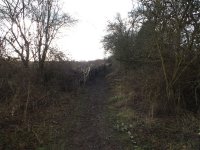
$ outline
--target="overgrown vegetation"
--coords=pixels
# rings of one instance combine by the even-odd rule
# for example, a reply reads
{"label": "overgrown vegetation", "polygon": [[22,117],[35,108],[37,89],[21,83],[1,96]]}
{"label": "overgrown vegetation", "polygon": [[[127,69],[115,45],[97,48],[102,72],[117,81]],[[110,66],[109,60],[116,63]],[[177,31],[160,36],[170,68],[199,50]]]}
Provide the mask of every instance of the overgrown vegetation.
{"label": "overgrown vegetation", "polygon": [[[99,60],[88,62],[79,62],[67,61],[65,54],[54,47],[52,43],[61,27],[73,25],[76,21],[70,15],[63,13],[58,0],[3,0],[0,4],[0,30],[1,34],[0,43],[0,149],[58,149],[79,148],[83,145],[87,147],[92,145],[96,148],[141,149],[199,149],[199,138],[200,120],[199,116],[200,96],[200,84],[199,79],[200,69],[200,2],[196,0],[140,0],[138,7],[129,13],[128,18],[124,19],[117,15],[116,20],[108,24],[108,32],[102,41],[106,51],[113,55],[107,60]],[[110,126],[109,120],[112,122],[113,130]],[[91,129],[92,133],[86,136]]]}
{"label": "overgrown vegetation", "polygon": [[[54,61],[46,61],[42,75],[36,63],[32,62],[28,68],[25,68],[20,61],[8,60],[2,58],[0,65],[0,138],[0,149],[35,149],[39,148],[48,149],[61,149],[63,146],[67,148],[66,142],[70,139],[68,133],[72,131],[78,115],[82,113],[78,109],[74,113],[74,108],[83,106],[75,106],[78,105],[83,105],[83,102],[79,102],[85,97],[80,97],[81,92],[85,89],[83,87],[90,82],[97,76],[101,76],[105,74],[104,70],[102,70],[102,64],[104,64],[104,60],[100,60],[93,62],[86,62]],[[84,72],[80,69],[86,66],[91,66],[91,64],[95,64],[91,70],[83,83]],[[87,100],[87,97],[84,98]]]}
{"label": "overgrown vegetation", "polygon": [[135,69],[133,72],[128,74],[124,76],[117,74],[113,74],[109,79],[112,89],[113,89],[112,96],[109,101],[110,116],[112,119],[113,128],[116,132],[116,136],[121,139],[122,143],[126,144],[125,148],[130,149],[160,149],[199,149],[199,139],[198,132],[200,120],[199,116],[189,112],[185,113],[182,112],[175,115],[169,115],[165,113],[155,113],[155,109],[157,105],[154,101],[147,101],[144,96],[142,86],[141,79],[142,77],[140,72],[136,75]]}
{"label": "overgrown vegetation", "polygon": [[127,18],[121,18],[119,14],[114,21],[109,23],[107,27],[107,33],[102,40],[105,50],[112,54],[111,58],[115,71],[107,77],[113,90],[113,97],[110,97],[109,106],[113,120],[113,127],[116,131],[123,142],[127,145],[128,149],[199,149],[199,140],[198,133],[200,121],[199,114],[200,99],[199,82],[199,57],[200,43],[199,39],[200,35],[200,1],[178,0],[177,1],[171,0],[140,0],[138,7],[133,9],[129,14]]}
{"label": "overgrown vegetation", "polygon": [[[181,0],[175,1],[171,0],[165,1],[141,0],[137,10],[132,10],[129,14],[128,19],[124,20],[119,16],[117,16],[116,20],[108,24],[108,33],[103,40],[104,47],[107,51],[111,52],[113,56],[124,70],[122,70],[125,74],[131,70],[139,70],[142,77],[140,81],[142,83],[143,93],[142,93],[147,101],[151,101],[149,106],[154,108],[155,113],[162,111],[167,114],[176,112],[182,109],[191,111],[197,113],[200,104],[199,97],[199,53],[200,45],[199,41],[200,31],[200,17],[199,13],[200,9],[200,5],[199,1],[185,1]],[[152,105],[158,105],[155,107]]]}
{"label": "overgrown vegetation", "polygon": [[46,145],[56,141],[56,136],[65,136],[60,133],[60,128],[63,127],[58,119],[63,117],[63,109],[70,109],[71,106],[69,104],[79,87],[78,82],[81,75],[79,71],[73,69],[69,62],[48,62],[45,67],[43,75],[40,73],[34,63],[28,68],[24,68],[20,62],[16,61],[9,61],[1,59],[0,72],[1,72],[0,77],[0,129],[1,127],[0,136],[0,149],[34,149],[41,145]]}

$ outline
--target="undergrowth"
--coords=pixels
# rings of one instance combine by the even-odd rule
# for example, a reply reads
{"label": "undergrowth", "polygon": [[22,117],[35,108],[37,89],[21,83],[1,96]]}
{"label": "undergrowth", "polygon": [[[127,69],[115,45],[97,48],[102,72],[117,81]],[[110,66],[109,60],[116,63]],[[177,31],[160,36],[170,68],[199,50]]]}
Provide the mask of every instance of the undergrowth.
{"label": "undergrowth", "polygon": [[[112,86],[112,96],[109,101],[109,108],[111,112],[113,120],[113,128],[118,134],[122,141],[128,144],[130,149],[143,150],[154,149],[158,149],[162,150],[165,149],[174,150],[178,150],[199,149],[199,136],[200,120],[199,116],[187,111],[179,111],[179,113],[169,115],[165,114],[156,114],[151,108],[152,103],[149,103],[150,107],[145,104],[145,99],[143,87],[139,81],[140,76],[134,76],[135,78],[129,76],[128,75],[129,79],[118,74],[109,79]],[[125,78],[125,80],[121,79]]]}
{"label": "undergrowth", "polygon": [[57,63],[52,61],[53,65],[49,62],[46,67],[43,73],[38,72],[37,68],[32,63],[30,68],[25,68],[21,66],[20,62],[12,62],[4,61],[0,63],[0,149],[13,150],[13,149],[17,150],[28,149],[50,149],[54,144],[58,147],[62,145],[62,141],[58,141],[58,139],[62,139],[63,135],[65,137],[66,125],[70,126],[70,123],[63,124],[63,119],[69,117],[69,113],[71,109],[71,102],[78,88],[79,88],[76,82],[79,78],[79,72],[72,69],[70,65],[66,62],[61,62]]}

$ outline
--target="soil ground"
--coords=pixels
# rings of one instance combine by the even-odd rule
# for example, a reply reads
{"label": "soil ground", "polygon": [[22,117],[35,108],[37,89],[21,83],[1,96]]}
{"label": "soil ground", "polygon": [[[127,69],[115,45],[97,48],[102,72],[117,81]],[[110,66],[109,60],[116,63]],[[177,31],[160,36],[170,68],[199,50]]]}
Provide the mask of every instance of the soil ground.
{"label": "soil ground", "polygon": [[122,150],[123,148],[121,143],[120,145],[120,141],[113,136],[115,134],[108,114],[108,107],[107,107],[109,95],[109,89],[107,84],[105,78],[99,77],[93,81],[85,86],[78,95],[76,102],[74,103],[74,107],[71,114],[71,119],[67,118],[73,122],[72,129],[70,130],[68,138],[65,144],[65,149],[74,150]]}

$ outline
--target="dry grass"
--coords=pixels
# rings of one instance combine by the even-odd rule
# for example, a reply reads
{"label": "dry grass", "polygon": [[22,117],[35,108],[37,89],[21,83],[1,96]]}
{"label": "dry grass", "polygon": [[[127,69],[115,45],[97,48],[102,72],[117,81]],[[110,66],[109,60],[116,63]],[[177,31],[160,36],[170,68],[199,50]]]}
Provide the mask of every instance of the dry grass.
{"label": "dry grass", "polygon": [[[110,78],[113,91],[113,96],[110,100],[109,107],[112,112],[114,120],[115,120],[114,124],[119,124],[123,123],[126,127],[130,125],[134,127],[128,130],[121,131],[121,129],[118,130],[123,141],[128,141],[132,148],[136,146],[139,149],[171,149],[175,150],[184,149],[186,150],[191,149],[199,149],[199,141],[198,132],[200,121],[199,115],[195,115],[189,112],[184,111],[174,114],[170,114],[166,112],[166,110],[163,111],[162,101],[161,99],[161,103],[156,101],[158,98],[162,98],[162,96],[156,89],[156,87],[152,87],[151,83],[155,85],[160,81],[152,81],[150,78],[152,77],[145,78],[145,77],[141,70],[135,70],[137,71],[129,72],[126,74],[117,73]],[[153,92],[159,94],[157,95],[153,94]],[[130,139],[130,132],[132,137]],[[165,112],[163,113],[158,113],[160,112]]]}
{"label": "dry grass", "polygon": [[[34,67],[34,63],[31,68],[27,69],[23,68],[19,62],[12,62],[2,61],[0,64],[0,149],[35,149],[40,146],[44,145],[48,145],[49,143],[54,144],[54,142],[59,142],[55,139],[59,136],[63,136],[64,130],[65,129],[62,124],[63,118],[65,117],[63,111],[66,109],[70,110],[70,103],[73,98],[72,98],[76,93],[76,89],[78,89],[78,85],[73,84],[79,76],[78,75],[78,71],[75,71],[72,69],[69,63],[59,63],[47,64],[49,70],[45,70],[45,75],[52,75],[49,81],[45,81],[45,76],[40,75]],[[63,91],[63,85],[65,85],[65,89]],[[50,69],[52,72],[48,72]],[[50,74],[53,72],[55,74]],[[77,76],[74,75],[75,72]]]}

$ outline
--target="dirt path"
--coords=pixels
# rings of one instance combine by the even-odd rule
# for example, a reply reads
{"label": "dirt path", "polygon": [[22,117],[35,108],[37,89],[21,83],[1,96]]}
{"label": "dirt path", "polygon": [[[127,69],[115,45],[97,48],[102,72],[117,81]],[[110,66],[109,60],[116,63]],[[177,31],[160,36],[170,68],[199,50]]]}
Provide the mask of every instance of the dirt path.
{"label": "dirt path", "polygon": [[78,97],[79,97],[75,106],[73,115],[72,120],[74,123],[73,129],[71,130],[69,135],[71,136],[66,145],[65,149],[74,150],[119,150],[123,149],[120,146],[119,141],[115,140],[112,136],[113,132],[114,132],[108,118],[106,103],[109,96],[108,91],[108,87],[105,79],[103,78],[97,78],[97,79],[85,87],[79,95]]}

